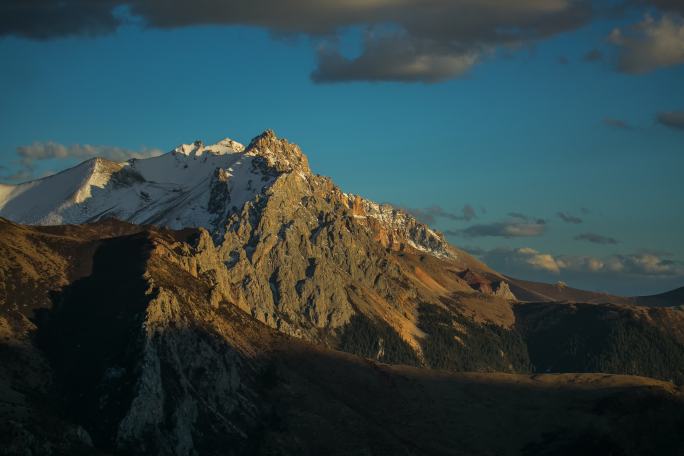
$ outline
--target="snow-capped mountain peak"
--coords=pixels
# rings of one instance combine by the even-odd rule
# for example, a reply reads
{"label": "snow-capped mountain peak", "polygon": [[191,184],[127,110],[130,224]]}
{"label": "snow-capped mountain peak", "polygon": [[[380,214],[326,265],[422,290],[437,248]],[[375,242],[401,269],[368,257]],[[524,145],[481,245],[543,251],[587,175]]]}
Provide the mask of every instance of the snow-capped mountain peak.
{"label": "snow-capped mountain peak", "polygon": [[0,216],[22,223],[43,225],[84,223],[108,217],[113,217],[135,223],[161,225],[176,229],[188,227],[203,227],[219,233],[221,224],[229,212],[239,210],[246,201],[253,199],[273,182],[278,173],[275,168],[269,169],[258,150],[246,151],[243,145],[227,137],[213,145],[206,145],[201,141],[180,145],[168,153],[152,158],[134,159],[119,163],[100,158],[94,158],[52,176],[16,185],[3,185],[0,189]]}
{"label": "snow-capped mountain peak", "polygon": [[243,152],[245,148],[244,145],[229,138],[226,138],[212,145],[205,145],[200,139],[190,144],[182,144],[175,148],[172,152],[176,154],[180,154],[188,156],[200,156],[206,153],[210,153],[215,155],[219,155]]}
{"label": "snow-capped mountain peak", "polygon": [[[312,194],[324,194],[328,205],[333,199],[339,207],[351,208],[355,222],[369,228],[385,247],[400,248],[404,245],[445,257],[454,256],[443,236],[403,212],[389,206],[383,206],[353,195],[345,195],[328,179],[311,173],[307,159],[298,146],[276,136],[273,131],[268,130],[252,140],[247,147],[228,138],[207,146],[201,141],[181,145],[166,154],[146,159],[133,159],[119,163],[100,158],[94,158],[52,176],[12,186],[0,185],[0,216],[20,223],[40,225],[79,224],[111,217],[137,224],[151,224],[177,229],[196,227],[206,228],[217,242],[222,242],[230,216],[240,213],[247,202],[252,202],[252,208],[257,207],[260,195],[267,198],[275,191],[284,191],[290,205],[297,206],[311,200]],[[311,214],[318,218],[321,207],[311,207]],[[281,184],[274,186],[282,178]]]}

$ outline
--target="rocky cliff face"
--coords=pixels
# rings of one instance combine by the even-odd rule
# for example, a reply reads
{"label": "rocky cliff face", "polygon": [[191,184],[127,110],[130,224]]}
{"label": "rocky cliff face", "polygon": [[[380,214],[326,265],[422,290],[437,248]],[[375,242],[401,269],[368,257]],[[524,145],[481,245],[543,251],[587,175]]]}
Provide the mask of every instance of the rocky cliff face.
{"label": "rocky cliff face", "polygon": [[510,301],[516,301],[517,299],[511,290],[507,282],[499,277],[488,274],[482,274],[467,268],[458,275],[473,289],[485,295],[493,296]]}
{"label": "rocky cliff face", "polygon": [[209,205],[216,217],[207,229],[214,246],[204,234],[200,249],[205,257],[212,256],[211,266],[203,265],[240,308],[270,326],[290,335],[334,345],[341,329],[357,314],[386,322],[419,351],[417,320],[417,303],[426,300],[436,303],[435,282],[424,273],[419,279],[415,266],[407,264],[401,256],[426,254],[449,263],[452,268],[460,268],[462,261],[475,261],[448,245],[442,236],[403,212],[386,205],[379,205],[357,196],[345,194],[329,179],[311,172],[306,157],[297,146],[278,138],[270,130],[253,139],[241,153],[251,158],[252,176],[260,176],[260,182],[251,184],[262,189],[238,209],[230,204],[233,179],[225,169],[217,168],[212,177]]}
{"label": "rocky cliff face", "polygon": [[347,206],[352,209],[352,213],[357,222],[363,224],[373,232],[375,239],[384,246],[396,251],[401,251],[409,247],[413,249],[443,258],[458,259],[459,255],[458,251],[449,245],[442,234],[433,230],[428,226],[417,221],[414,217],[399,209],[387,204],[379,204],[353,194],[344,194]]}

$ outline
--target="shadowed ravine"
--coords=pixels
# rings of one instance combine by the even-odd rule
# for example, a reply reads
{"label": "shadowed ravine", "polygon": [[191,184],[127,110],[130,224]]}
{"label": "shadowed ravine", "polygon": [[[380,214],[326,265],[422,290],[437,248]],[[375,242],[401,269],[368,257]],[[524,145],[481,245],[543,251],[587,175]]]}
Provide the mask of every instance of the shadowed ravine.
{"label": "shadowed ravine", "polygon": [[[147,233],[127,237],[104,240],[94,254],[92,274],[76,281],[52,295],[53,309],[38,311],[36,319],[38,323],[37,344],[43,349],[55,371],[57,381],[55,394],[63,403],[64,410],[72,420],[86,424],[96,446],[111,448],[115,428],[129,407],[137,374],[137,366],[142,345],[140,329],[144,321],[148,303],[154,296],[143,276],[152,245]],[[101,400],[106,394],[106,401]]]}

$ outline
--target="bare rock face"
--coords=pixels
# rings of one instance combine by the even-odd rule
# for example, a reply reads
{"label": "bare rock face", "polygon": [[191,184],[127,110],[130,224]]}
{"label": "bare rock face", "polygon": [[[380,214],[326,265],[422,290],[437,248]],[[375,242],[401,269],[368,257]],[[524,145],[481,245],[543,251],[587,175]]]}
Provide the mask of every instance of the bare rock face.
{"label": "bare rock face", "polygon": [[[360,348],[350,341],[350,331],[371,331],[375,346],[391,339],[395,344],[388,349],[372,350],[376,359],[392,359],[417,364],[425,362],[422,357],[424,333],[420,327],[422,303],[440,304],[442,299],[462,285],[452,271],[479,266],[476,261],[448,244],[442,235],[408,214],[389,205],[380,205],[356,195],[345,194],[328,178],[312,173],[305,156],[298,147],[267,131],[250,142],[243,153],[254,158],[252,163],[267,180],[263,190],[237,210],[227,212],[224,223],[209,231],[204,230],[192,248],[181,246],[177,248],[183,267],[193,275],[212,284],[211,303],[227,299],[258,320],[283,333],[336,348],[354,347],[364,354],[369,347]],[[505,286],[487,284],[487,296],[510,298]],[[223,173],[218,169],[214,177],[215,185],[221,190]]]}
{"label": "bare rock face", "polygon": [[309,172],[308,160],[297,145],[289,143],[285,140],[277,138],[275,134],[272,130],[268,130],[263,133],[252,140],[246,149],[247,153],[255,155],[262,158],[265,166],[273,169],[279,173],[286,173],[296,171]]}
{"label": "bare rock face", "polygon": [[387,204],[379,204],[353,194],[345,194],[346,205],[352,209],[352,213],[357,222],[366,226],[375,233],[375,239],[384,246],[396,251],[400,251],[408,247],[440,257],[456,259],[458,255],[455,249],[449,246],[442,234],[431,229],[426,225],[417,221],[414,217],[399,209]]}
{"label": "bare rock face", "polygon": [[[352,286],[373,288],[378,274],[386,274],[388,279],[399,277],[398,267],[392,265],[381,245],[374,241],[371,232],[355,222],[336,188],[325,178],[306,174],[292,173],[280,176],[261,199],[246,204],[241,213],[231,217],[220,249],[229,265],[230,287],[236,291],[238,304],[257,318],[284,332],[302,337],[316,337],[316,329],[335,328],[346,324],[354,311],[354,304],[351,298]],[[396,300],[400,291],[388,287],[378,292],[386,300]]]}
{"label": "bare rock face", "polygon": [[510,289],[508,283],[504,281],[500,281],[496,286],[495,291],[494,289],[493,295],[507,300],[513,301],[517,301],[517,299],[513,292]]}
{"label": "bare rock face", "polygon": [[459,274],[462,279],[472,288],[484,294],[491,295],[493,292],[492,286],[490,280],[478,273],[469,269],[467,269]]}
{"label": "bare rock face", "polygon": [[245,152],[262,158],[263,174],[276,176],[272,184],[259,196],[228,217],[224,237],[216,243],[227,269],[228,285],[240,307],[268,325],[288,334],[311,340],[325,340],[335,329],[345,326],[354,314],[361,313],[397,320],[391,326],[402,326],[401,321],[415,319],[416,298],[422,292],[407,274],[395,252],[425,252],[449,259],[456,259],[455,249],[450,248],[442,236],[408,215],[389,206],[381,206],[359,197],[345,194],[327,178],[312,173],[308,167],[308,161],[299,148],[267,131],[253,140]]}
{"label": "bare rock face", "polygon": [[510,289],[508,284],[506,281],[492,278],[488,275],[479,273],[469,269],[466,269],[458,275],[473,289],[485,295],[493,296],[511,301],[516,301],[517,299]]}
{"label": "bare rock face", "polygon": [[[226,319],[233,306],[211,292],[201,280],[188,277],[180,280],[174,276],[186,274],[182,269],[174,269],[168,255],[162,263],[153,259],[147,274],[153,296],[146,310],[138,363],[135,368],[137,375],[129,407],[117,425],[114,446],[137,454],[148,453],[183,455],[194,454],[206,444],[205,438],[235,447],[246,438],[248,429],[256,423],[259,411],[253,384],[254,367],[248,357],[248,350],[242,351],[234,328]],[[240,416],[240,420],[231,420],[230,416]]]}

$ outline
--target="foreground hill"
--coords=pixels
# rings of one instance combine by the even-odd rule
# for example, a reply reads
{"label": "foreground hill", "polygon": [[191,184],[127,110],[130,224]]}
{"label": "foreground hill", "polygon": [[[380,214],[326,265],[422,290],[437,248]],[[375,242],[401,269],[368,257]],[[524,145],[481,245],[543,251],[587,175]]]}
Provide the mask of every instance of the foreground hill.
{"label": "foreground hill", "polygon": [[0,441],[4,454],[374,454],[378,455],[521,454],[677,454],[684,442],[678,430],[684,423],[684,403],[681,390],[672,384],[647,378],[598,374],[535,375],[491,373],[458,373],[389,365],[332,350],[279,333],[240,309],[206,268],[212,261],[211,238],[205,230],[168,231],[108,221],[89,225],[34,228],[3,222],[1,226],[2,274],[13,273],[22,286],[10,286],[15,280],[5,280],[0,311]]}

